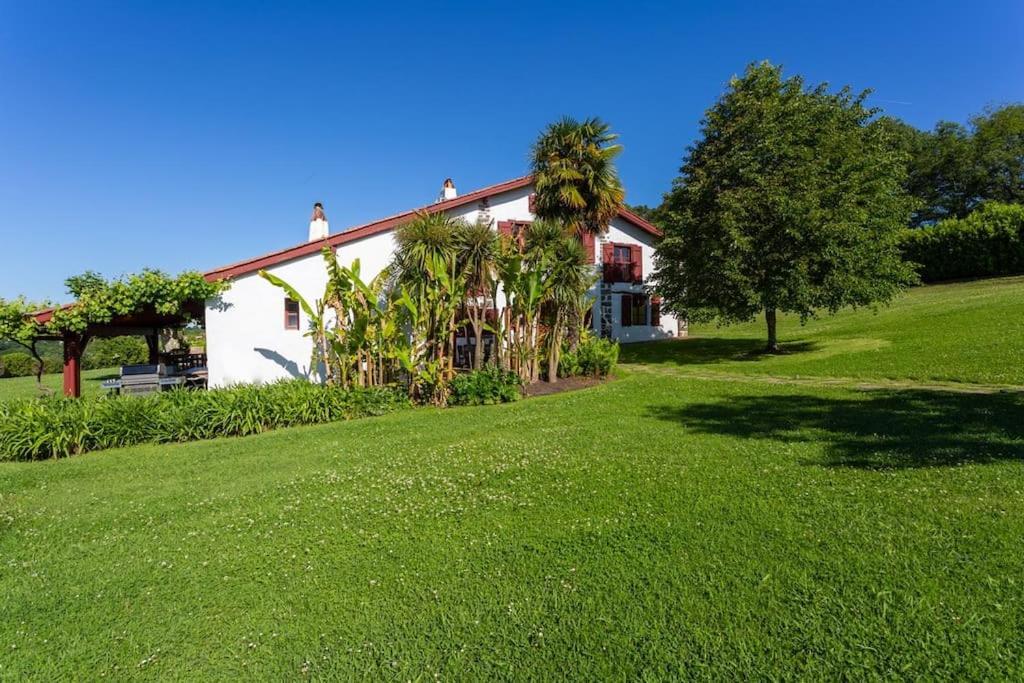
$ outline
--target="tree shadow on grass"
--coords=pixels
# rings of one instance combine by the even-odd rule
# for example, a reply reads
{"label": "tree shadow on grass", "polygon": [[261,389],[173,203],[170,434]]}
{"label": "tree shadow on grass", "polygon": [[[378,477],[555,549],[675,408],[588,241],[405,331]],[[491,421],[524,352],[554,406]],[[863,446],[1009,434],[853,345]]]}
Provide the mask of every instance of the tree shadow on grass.
{"label": "tree shadow on grass", "polygon": [[653,416],[676,424],[691,432],[737,436],[743,438],[766,438],[788,443],[819,442],[825,445],[826,465],[870,469],[891,469],[944,466],[1024,459],[1024,395],[1011,393],[973,394],[919,390],[875,390],[847,398],[833,398],[804,395],[753,395],[732,397],[716,402],[651,408]]}
{"label": "tree shadow on grass", "polygon": [[[624,363],[689,365],[710,364],[731,361],[755,361],[775,357],[764,353],[766,342],[761,339],[746,339],[707,337],[688,338],[629,344],[623,345],[620,351],[620,360]],[[797,341],[782,344],[782,355],[792,355],[812,352],[820,348],[820,343],[808,341]]]}

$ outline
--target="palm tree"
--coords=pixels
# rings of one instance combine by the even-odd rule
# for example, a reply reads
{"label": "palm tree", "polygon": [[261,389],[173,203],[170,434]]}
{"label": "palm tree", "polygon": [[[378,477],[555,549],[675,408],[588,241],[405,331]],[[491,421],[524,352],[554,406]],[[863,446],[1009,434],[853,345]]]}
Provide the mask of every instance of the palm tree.
{"label": "palm tree", "polygon": [[447,384],[453,372],[456,320],[465,298],[465,275],[458,270],[457,255],[461,237],[468,228],[464,221],[450,218],[442,214],[420,214],[413,221],[396,230],[396,249],[391,267],[398,288],[402,293],[403,306],[409,313],[414,337],[409,365],[413,367],[414,391],[428,392],[435,404],[445,404]]}
{"label": "palm tree", "polygon": [[540,220],[531,225],[525,240],[528,267],[542,274],[543,281],[541,305],[547,327],[546,341],[548,360],[548,382],[557,382],[561,348],[567,332],[572,325],[581,325],[582,312],[587,306],[586,294],[597,278],[592,267],[579,240],[567,234],[564,228],[556,222]]}
{"label": "palm tree", "polygon": [[465,300],[468,318],[474,334],[475,346],[472,364],[474,369],[480,369],[483,364],[483,334],[487,309],[494,307],[492,294],[496,275],[496,262],[499,245],[498,237],[489,223],[478,222],[467,226],[461,231],[457,255],[458,267],[465,274],[467,291]]}
{"label": "palm tree", "polygon": [[547,127],[534,144],[531,153],[531,163],[536,192],[534,213],[539,217],[560,221],[574,234],[581,233],[602,234],[623,204],[624,192],[613,161],[623,148],[614,142],[618,136],[610,131],[609,125],[594,117],[581,122],[569,117],[565,117]]}

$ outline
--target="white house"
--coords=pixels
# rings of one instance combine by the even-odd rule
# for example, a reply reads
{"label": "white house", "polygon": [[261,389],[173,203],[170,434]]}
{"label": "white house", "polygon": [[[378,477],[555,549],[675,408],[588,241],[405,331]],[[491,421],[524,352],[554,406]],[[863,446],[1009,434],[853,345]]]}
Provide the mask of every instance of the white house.
{"label": "white house", "polygon": [[[306,243],[207,272],[207,279],[229,278],[232,287],[220,298],[206,303],[206,338],[210,386],[272,381],[282,378],[308,376],[312,341],[303,335],[305,314],[278,289],[257,274],[262,268],[282,278],[311,301],[321,296],[327,280],[320,250],[328,244],[344,265],[360,259],[362,276],[368,281],[389,264],[394,247],[394,229],[420,212],[440,212],[475,223],[478,219],[493,223],[496,230],[512,234],[532,220],[532,178],[525,176],[458,196],[454,184],[447,180],[435,203],[330,235],[321,207],[316,207]],[[660,300],[645,293],[643,282],[652,271],[654,245],[661,232],[632,211],[623,208],[603,236],[583,242],[590,257],[603,274],[592,294],[595,300],[592,321],[594,331],[624,343],[676,336],[680,331],[675,318],[660,311]]]}

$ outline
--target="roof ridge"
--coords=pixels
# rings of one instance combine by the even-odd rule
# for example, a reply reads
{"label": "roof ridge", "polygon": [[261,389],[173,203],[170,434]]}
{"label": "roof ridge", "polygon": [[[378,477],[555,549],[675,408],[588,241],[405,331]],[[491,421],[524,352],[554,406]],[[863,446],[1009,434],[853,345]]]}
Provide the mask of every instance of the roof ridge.
{"label": "roof ridge", "polygon": [[[250,273],[264,268],[318,252],[325,247],[334,247],[392,229],[408,218],[420,213],[434,213],[467,204],[479,199],[528,186],[533,183],[532,173],[474,190],[464,195],[447,200],[436,202],[398,213],[366,223],[354,226],[320,240],[302,243],[210,270],[204,274],[208,280],[228,278]],[[660,237],[661,230],[625,206],[619,210],[619,215],[648,233]]]}

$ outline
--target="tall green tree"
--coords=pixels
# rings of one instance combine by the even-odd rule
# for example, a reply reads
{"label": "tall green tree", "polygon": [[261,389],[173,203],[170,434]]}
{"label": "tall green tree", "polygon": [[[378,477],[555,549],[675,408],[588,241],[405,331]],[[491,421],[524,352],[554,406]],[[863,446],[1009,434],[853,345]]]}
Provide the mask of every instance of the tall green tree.
{"label": "tall green tree", "polygon": [[475,344],[472,362],[473,368],[478,369],[482,368],[484,360],[483,337],[487,310],[495,308],[493,295],[499,245],[499,238],[489,223],[479,222],[466,226],[460,232],[457,250],[458,267],[465,273],[467,291],[465,299],[466,313],[475,338]]}
{"label": "tall green tree", "polygon": [[585,309],[589,307],[587,293],[598,277],[593,267],[588,261],[581,242],[567,233],[562,225],[551,221],[540,220],[533,223],[527,231],[525,238],[525,266],[528,271],[539,274],[541,282],[539,308],[546,332],[544,339],[547,361],[547,381],[557,383],[562,347],[569,332],[575,328],[577,338],[582,323]]}
{"label": "tall green tree", "polygon": [[848,87],[831,93],[825,84],[809,88],[800,77],[783,78],[782,69],[766,62],[749,66],[742,77],[733,77],[726,93],[706,112],[700,140],[690,148],[666,205],[670,217],[655,256],[655,285],[670,310],[691,320],[744,321],[762,312],[766,319],[768,352],[779,352],[775,321],[780,310],[806,318],[823,311],[887,301],[915,277],[897,249],[898,230],[908,221],[910,203],[902,188],[907,160],[894,146],[888,127],[876,125],[874,111],[863,106],[866,93],[854,96]]}
{"label": "tall green tree", "polygon": [[617,136],[606,123],[594,117],[580,122],[568,116],[546,127],[531,150],[531,167],[535,185],[535,213],[537,217],[562,222],[571,233],[586,232],[601,235],[622,206],[625,194],[613,161],[622,151],[621,145],[615,143]]}
{"label": "tall green tree", "polygon": [[931,131],[922,131],[895,119],[882,119],[879,124],[889,127],[895,146],[908,155],[908,171],[906,189],[917,201],[909,224],[916,227],[951,218],[964,218],[985,202],[1024,203],[1024,105],[1012,104],[990,109],[970,118],[968,125],[946,121],[939,121]]}

